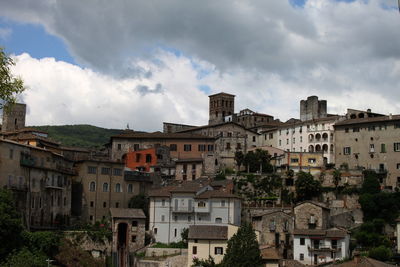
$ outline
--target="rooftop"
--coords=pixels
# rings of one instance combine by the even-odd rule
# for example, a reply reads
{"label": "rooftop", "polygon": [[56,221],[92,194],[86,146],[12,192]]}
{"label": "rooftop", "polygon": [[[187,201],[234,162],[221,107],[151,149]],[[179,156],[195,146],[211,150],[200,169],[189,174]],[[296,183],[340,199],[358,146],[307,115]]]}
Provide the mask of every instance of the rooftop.
{"label": "rooftop", "polygon": [[146,217],[144,213],[141,209],[137,209],[121,208],[110,208],[110,212],[112,217],[115,218],[138,218],[145,219]]}
{"label": "rooftop", "polygon": [[228,226],[205,225],[204,225],[191,225],[190,227],[189,225],[189,230],[188,239],[197,239],[216,240],[227,240],[228,238]]}
{"label": "rooftop", "polygon": [[203,139],[214,140],[215,138],[197,134],[185,133],[169,133],[155,132],[151,133],[137,132],[132,131],[130,132],[124,133],[117,135],[111,137],[111,138],[132,139]]}
{"label": "rooftop", "polygon": [[387,116],[373,117],[365,118],[349,119],[339,122],[336,123],[335,126],[353,125],[354,124],[362,124],[369,123],[382,122],[399,121],[400,119],[400,115],[390,115],[392,116]]}

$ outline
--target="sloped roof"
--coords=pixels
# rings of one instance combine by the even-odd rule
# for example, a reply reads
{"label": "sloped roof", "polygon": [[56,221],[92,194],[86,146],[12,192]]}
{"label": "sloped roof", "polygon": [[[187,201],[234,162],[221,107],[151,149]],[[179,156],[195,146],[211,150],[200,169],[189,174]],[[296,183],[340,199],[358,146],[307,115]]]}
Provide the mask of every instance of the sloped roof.
{"label": "sloped roof", "polygon": [[176,133],[183,133],[195,131],[202,129],[213,128],[217,127],[222,125],[233,124],[237,126],[255,134],[259,134],[253,130],[251,130],[238,123],[231,121],[229,122],[225,122],[208,125],[199,126],[191,128],[181,130]]}
{"label": "sloped roof", "polygon": [[205,225],[191,225],[190,227],[189,225],[189,230],[188,239],[198,239],[217,240],[228,240],[228,226]]}
{"label": "sloped roof", "polygon": [[240,197],[230,193],[228,191],[218,190],[210,190],[202,193],[195,197],[196,199],[200,199],[217,198],[240,198]]}
{"label": "sloped roof", "polygon": [[343,238],[347,236],[345,235],[348,235],[347,231],[338,229],[337,228],[334,228],[326,230],[314,229],[294,229],[293,234],[296,235],[315,236],[319,236],[329,238]]}
{"label": "sloped roof", "polygon": [[219,95],[224,95],[231,96],[235,97],[235,95],[223,92],[219,92],[221,93],[212,94],[214,95],[209,95],[209,97],[211,97]]}
{"label": "sloped roof", "polygon": [[140,218],[145,219],[146,217],[143,211],[144,210],[139,209],[121,208],[110,208],[110,212],[112,217],[115,218]]}
{"label": "sloped roof", "polygon": [[335,126],[340,126],[356,124],[372,123],[377,122],[393,121],[397,121],[400,120],[400,115],[394,115],[390,116],[385,116],[373,117],[361,118],[353,119],[349,119],[336,123]]}
{"label": "sloped roof", "polygon": [[358,261],[355,259],[354,259],[351,261],[345,262],[341,264],[335,265],[333,266],[338,267],[395,267],[395,265],[390,264],[379,261],[371,258],[365,257],[360,257]]}
{"label": "sloped roof", "polygon": [[132,139],[206,139],[213,140],[216,138],[203,135],[188,133],[184,133],[180,132],[174,133],[152,132],[153,133],[140,132],[130,131],[132,132],[128,132],[117,135],[112,136],[111,138]]}
{"label": "sloped roof", "polygon": [[302,205],[307,203],[312,204],[316,206],[318,206],[324,209],[330,210],[329,209],[324,203],[308,200],[305,201],[303,201],[297,204],[296,204],[294,208],[296,208]]}
{"label": "sloped roof", "polygon": [[267,260],[278,260],[282,258],[279,254],[278,250],[275,248],[274,248],[270,247],[272,248],[267,248],[261,249],[261,253],[262,259]]}

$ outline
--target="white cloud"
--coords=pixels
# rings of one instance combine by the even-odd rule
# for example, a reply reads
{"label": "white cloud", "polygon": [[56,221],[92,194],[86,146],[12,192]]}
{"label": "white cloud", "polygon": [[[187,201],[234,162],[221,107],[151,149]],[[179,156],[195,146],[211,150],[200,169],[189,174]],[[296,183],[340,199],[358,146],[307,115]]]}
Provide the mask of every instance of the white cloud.
{"label": "white cloud", "polygon": [[[314,94],[328,101],[328,111],[332,113],[344,113],[346,108],[372,109],[377,112],[399,113],[400,107],[397,101],[400,97],[399,83],[400,71],[400,23],[398,10],[387,7],[392,3],[386,0],[357,0],[349,3],[330,0],[308,0],[303,8],[294,8],[286,1],[243,0],[199,1],[120,1],[95,3],[90,1],[39,1],[15,0],[2,4],[0,15],[19,21],[42,24],[47,31],[62,38],[77,61],[88,68],[81,68],[49,58],[38,60],[22,54],[15,69],[31,88],[24,96],[30,107],[29,124],[58,123],[89,123],[109,127],[123,127],[128,123],[136,129],[161,129],[161,121],[201,124],[207,123],[208,97],[198,87],[208,85],[213,93],[224,91],[236,94],[236,110],[247,108],[273,115],[283,120],[298,116],[299,100]],[[179,56],[167,51],[178,51]]]}

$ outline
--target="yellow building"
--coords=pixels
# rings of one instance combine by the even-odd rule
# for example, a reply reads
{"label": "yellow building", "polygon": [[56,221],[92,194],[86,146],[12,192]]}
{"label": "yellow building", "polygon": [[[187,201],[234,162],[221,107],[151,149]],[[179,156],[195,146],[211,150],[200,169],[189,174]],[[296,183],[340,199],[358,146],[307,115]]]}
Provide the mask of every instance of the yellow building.
{"label": "yellow building", "polygon": [[238,231],[239,227],[232,225],[225,226],[211,225],[191,225],[189,228],[189,233],[188,237],[189,241],[188,248],[188,266],[191,267],[195,258],[206,260],[211,256],[217,264],[221,262],[226,252],[227,246],[227,241]]}

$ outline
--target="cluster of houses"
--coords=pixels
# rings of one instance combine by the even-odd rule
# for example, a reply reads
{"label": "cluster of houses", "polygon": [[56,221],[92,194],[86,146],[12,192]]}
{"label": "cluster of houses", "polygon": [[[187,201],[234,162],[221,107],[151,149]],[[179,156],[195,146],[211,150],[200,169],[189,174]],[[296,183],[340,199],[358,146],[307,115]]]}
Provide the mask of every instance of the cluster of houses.
{"label": "cluster of houses", "polygon": [[[344,115],[327,114],[327,101],[312,96],[300,101],[300,119],[291,119],[284,123],[270,115],[254,112],[248,109],[235,113],[235,95],[220,93],[209,96],[209,121],[207,125],[197,126],[174,123],[164,123],[162,132],[151,133],[129,130],[111,137],[108,144],[100,151],[74,147],[67,147],[49,138],[47,133],[25,126],[26,104],[16,104],[3,114],[0,144],[0,186],[13,190],[18,208],[22,213],[26,227],[31,230],[46,229],[55,229],[83,222],[88,223],[110,219],[113,223],[115,261],[121,266],[128,266],[130,254],[143,247],[145,230],[151,235],[153,241],[167,243],[180,241],[183,229],[189,229],[188,267],[193,257],[204,258],[213,257],[217,262],[221,260],[226,250],[226,242],[237,230],[244,218],[251,221],[258,234],[264,260],[268,266],[276,266],[286,259],[309,265],[315,265],[349,257],[349,235],[344,226],[349,226],[332,219],[339,209],[356,213],[357,207],[346,210],[346,201],[325,199],[325,203],[305,202],[290,208],[281,207],[245,212],[243,200],[235,193],[234,183],[230,180],[217,181],[213,179],[217,173],[228,169],[239,171],[235,158],[236,151],[245,153],[257,149],[268,150],[275,169],[283,173],[288,170],[309,172],[315,175],[322,173],[329,166],[343,167],[348,171],[345,183],[359,185],[362,179],[356,173],[370,168],[381,174],[381,187],[392,191],[399,186],[400,178],[400,115],[387,115],[351,109]],[[146,195],[150,201],[149,208],[146,212],[129,208],[129,201],[136,195]],[[285,177],[284,184],[293,187],[293,177]],[[147,213],[148,228],[144,230],[146,218]]]}

